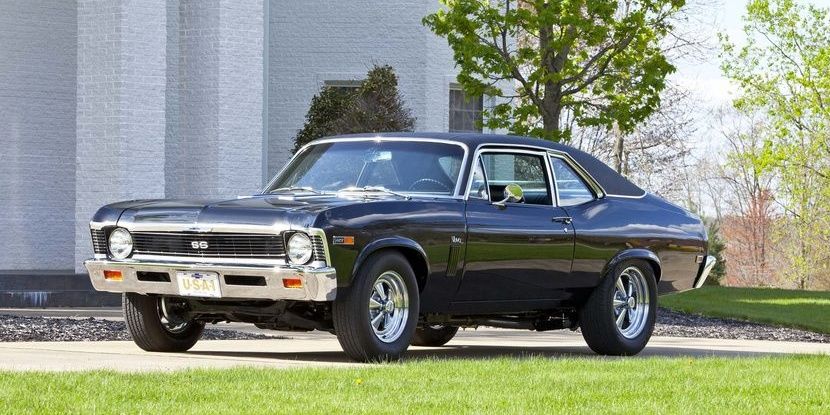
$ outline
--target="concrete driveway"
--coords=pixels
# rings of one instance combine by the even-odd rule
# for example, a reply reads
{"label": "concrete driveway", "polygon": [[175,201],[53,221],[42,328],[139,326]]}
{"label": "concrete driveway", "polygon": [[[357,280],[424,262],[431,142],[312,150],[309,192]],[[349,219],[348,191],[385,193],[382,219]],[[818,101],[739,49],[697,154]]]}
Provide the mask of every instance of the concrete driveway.
{"label": "concrete driveway", "polygon": [[[270,340],[241,340],[201,341],[190,352],[173,354],[149,353],[142,351],[131,342],[56,342],[0,343],[0,370],[90,370],[103,369],[125,371],[175,370],[189,368],[220,368],[247,366],[268,368],[325,367],[355,365],[343,355],[335,336],[325,333],[282,333],[286,337]],[[494,329],[464,330],[445,347],[437,348],[411,347],[405,359],[437,358],[442,359],[543,356],[551,358],[580,356],[589,357],[594,356],[578,333],[564,332],[539,333]],[[641,356],[726,356],[735,357],[800,353],[811,354],[830,354],[830,344],[763,341],[654,337]]]}

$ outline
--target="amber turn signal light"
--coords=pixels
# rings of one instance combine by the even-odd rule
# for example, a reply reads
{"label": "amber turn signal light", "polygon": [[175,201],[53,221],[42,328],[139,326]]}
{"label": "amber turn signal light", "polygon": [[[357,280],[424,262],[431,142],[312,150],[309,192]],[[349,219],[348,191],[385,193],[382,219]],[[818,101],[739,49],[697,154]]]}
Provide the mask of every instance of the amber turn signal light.
{"label": "amber turn signal light", "polygon": [[282,279],[284,288],[301,288],[303,287],[303,283],[301,279],[299,278],[284,278]]}
{"label": "amber turn signal light", "polygon": [[123,276],[121,271],[111,270],[105,270],[104,273],[104,279],[110,281],[123,281]]}

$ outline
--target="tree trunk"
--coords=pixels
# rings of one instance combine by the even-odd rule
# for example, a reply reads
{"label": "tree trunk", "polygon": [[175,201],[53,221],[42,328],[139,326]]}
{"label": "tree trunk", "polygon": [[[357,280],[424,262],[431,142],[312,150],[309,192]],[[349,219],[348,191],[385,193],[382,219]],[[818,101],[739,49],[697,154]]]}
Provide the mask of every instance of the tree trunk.
{"label": "tree trunk", "polygon": [[561,110],[558,102],[552,102],[553,105],[549,105],[548,101],[552,101],[545,97],[544,103],[545,107],[542,114],[544,131],[549,132],[558,132],[559,128],[560,116]]}
{"label": "tree trunk", "polygon": [[[544,88],[541,105],[540,112],[542,118],[544,131],[550,134],[558,140],[562,138],[558,134],[560,131],[560,120],[562,108],[562,83],[549,80],[544,83]],[[554,28],[549,26],[543,26],[539,28],[539,47],[541,50],[541,65],[546,68],[548,72],[552,74],[561,72],[569,50],[567,47],[557,55],[550,44],[553,39],[553,32]],[[546,3],[542,7],[543,9],[550,6]],[[568,27],[569,31],[575,29]]]}
{"label": "tree trunk", "polygon": [[614,121],[612,128],[612,134],[615,139],[613,154],[613,158],[615,169],[618,173],[623,173],[624,145],[624,137],[616,121]]}

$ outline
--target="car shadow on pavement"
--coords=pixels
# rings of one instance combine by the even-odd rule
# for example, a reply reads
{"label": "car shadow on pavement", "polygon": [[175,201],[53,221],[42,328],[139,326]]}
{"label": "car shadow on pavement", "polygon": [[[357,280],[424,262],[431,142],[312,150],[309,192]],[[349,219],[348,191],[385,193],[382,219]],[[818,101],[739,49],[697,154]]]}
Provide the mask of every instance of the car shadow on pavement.
{"label": "car shadow on pavement", "polygon": [[[478,359],[510,358],[519,359],[538,357],[555,359],[564,358],[609,358],[596,355],[587,347],[559,346],[529,347],[476,345],[450,345],[437,348],[411,347],[404,356],[403,361],[434,360]],[[301,362],[349,363],[353,362],[341,351],[268,352],[246,352],[199,350],[186,352],[190,355],[209,356],[232,358]],[[751,352],[739,350],[730,350],[655,346],[646,348],[637,358],[652,357],[753,357],[775,355],[775,352]]]}

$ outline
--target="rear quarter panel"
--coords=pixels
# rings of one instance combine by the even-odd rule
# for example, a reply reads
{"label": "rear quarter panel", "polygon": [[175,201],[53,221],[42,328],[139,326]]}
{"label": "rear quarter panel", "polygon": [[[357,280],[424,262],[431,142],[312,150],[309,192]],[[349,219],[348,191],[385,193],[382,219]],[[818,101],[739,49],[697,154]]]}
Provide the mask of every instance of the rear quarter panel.
{"label": "rear quarter panel", "polygon": [[572,277],[588,286],[596,286],[604,274],[606,266],[613,258],[628,250],[644,249],[653,252],[660,260],[661,274],[657,290],[662,293],[691,289],[700,267],[696,260],[698,255],[705,255],[707,247],[706,231],[701,221],[696,217],[654,195],[647,195],[641,198],[607,197],[574,207],[565,208],[573,218],[573,224],[576,234]]}

